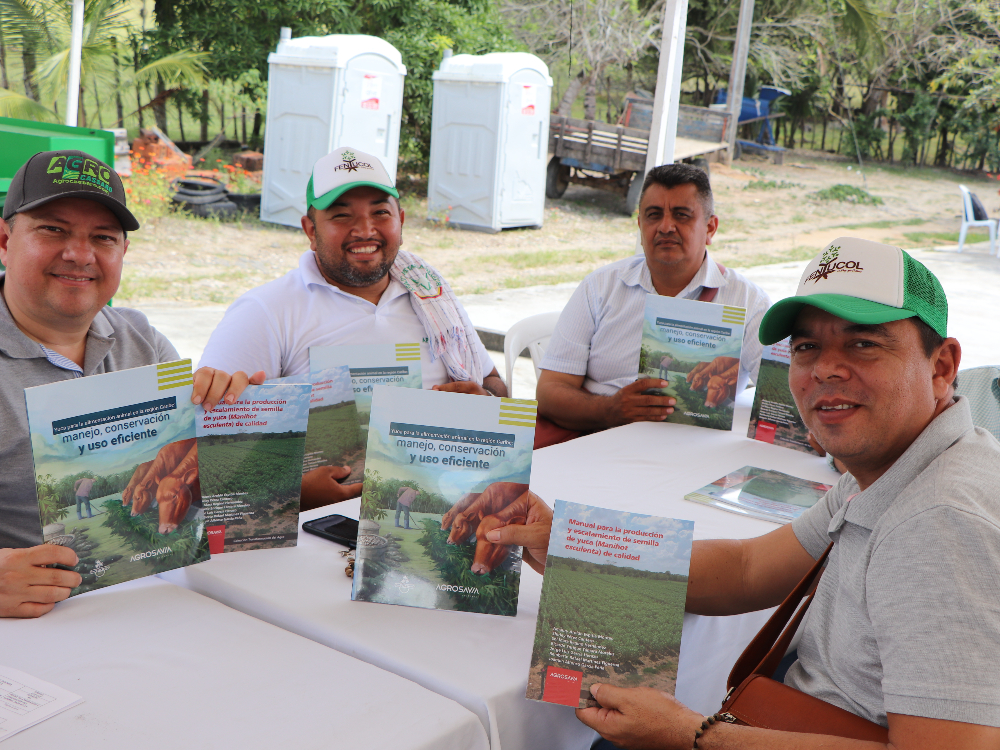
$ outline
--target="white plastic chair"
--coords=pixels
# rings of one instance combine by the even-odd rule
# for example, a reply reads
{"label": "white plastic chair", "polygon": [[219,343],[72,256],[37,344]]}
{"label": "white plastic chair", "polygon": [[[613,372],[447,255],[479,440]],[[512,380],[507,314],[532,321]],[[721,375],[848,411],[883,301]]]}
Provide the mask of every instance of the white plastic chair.
{"label": "white plastic chair", "polygon": [[988,228],[990,239],[990,246],[989,253],[993,255],[996,244],[998,225],[1000,220],[991,218],[981,219],[975,219],[973,210],[972,195],[966,186],[959,185],[963,200],[963,218],[960,233],[958,248],[958,252],[962,252],[967,232],[970,227],[983,226]]}
{"label": "white plastic chair", "polygon": [[514,397],[512,378],[514,364],[518,356],[527,348],[535,370],[536,379],[540,374],[540,365],[545,351],[560,315],[559,311],[532,315],[515,323],[507,332],[504,339],[504,349],[506,373],[506,381],[510,395]]}

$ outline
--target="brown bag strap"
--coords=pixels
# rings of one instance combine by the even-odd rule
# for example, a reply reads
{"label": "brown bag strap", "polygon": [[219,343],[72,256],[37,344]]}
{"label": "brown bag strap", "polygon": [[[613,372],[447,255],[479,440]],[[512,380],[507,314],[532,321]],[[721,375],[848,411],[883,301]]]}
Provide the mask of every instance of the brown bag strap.
{"label": "brown bag strap", "polygon": [[[718,287],[703,287],[702,291],[698,298],[698,301],[709,302],[713,302],[718,292]],[[720,272],[724,277],[726,268],[722,263],[715,262]]]}
{"label": "brown bag strap", "polygon": [[[727,687],[730,691],[743,683],[748,676],[755,673],[771,677],[782,659],[815,594],[815,588],[823,571],[823,566],[833,546],[832,541],[809,571],[789,594],[750,643],[736,662],[728,678]],[[808,598],[802,607],[797,607],[808,592]]]}

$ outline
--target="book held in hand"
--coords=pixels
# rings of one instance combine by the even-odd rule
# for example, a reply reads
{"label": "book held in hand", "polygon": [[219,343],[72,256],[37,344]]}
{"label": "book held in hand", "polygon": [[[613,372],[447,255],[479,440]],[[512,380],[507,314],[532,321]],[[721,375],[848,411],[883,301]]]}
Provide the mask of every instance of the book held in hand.
{"label": "book held in hand", "polygon": [[674,397],[677,402],[665,421],[728,430],[732,429],[734,402],[737,392],[746,312],[744,308],[652,294],[648,294],[646,299],[639,360],[639,378],[656,378],[668,381],[667,388],[651,389],[647,392]]}
{"label": "book held in hand", "polygon": [[791,358],[790,342],[787,338],[770,346],[764,347],[756,385],[755,395],[749,422],[748,437],[765,442],[803,452],[819,455],[809,443],[807,438],[809,431],[803,421],[792,396],[788,381]]}
{"label": "book held in hand", "polygon": [[190,359],[68,380],[25,389],[26,403],[43,540],[72,548],[81,560],[75,569],[83,578],[82,584],[71,591],[73,595],[199,562],[210,557],[200,491],[195,419],[205,411],[191,402],[193,382]]}
{"label": "book held in hand", "polygon": [[362,429],[367,431],[370,417],[372,397],[375,386],[384,385],[419,389],[423,387],[420,356],[421,343],[355,345],[335,345],[310,347],[310,372],[315,373],[337,366],[348,365],[355,400]]}
{"label": "book held in hand", "polygon": [[308,423],[302,469],[303,474],[318,468],[328,466],[348,466],[352,473],[340,483],[355,484],[363,481],[365,435],[361,427],[353,391],[349,369],[345,364],[301,376],[289,376],[268,380],[267,384],[296,383],[307,383],[311,385]]}
{"label": "book held in hand", "polygon": [[484,536],[493,528],[525,522],[537,403],[532,401],[403,388],[376,386],[372,403],[352,598],[361,601],[512,616],[516,616],[522,548],[491,543]]}
{"label": "book held in hand", "polygon": [[234,404],[219,403],[213,410],[202,414],[197,422],[198,454],[202,499],[211,554],[236,551],[296,546],[303,459],[312,386],[308,384],[249,385]]}
{"label": "book held in hand", "polygon": [[622,687],[647,687],[673,694],[676,683],[694,525],[691,521],[656,517],[556,500],[540,601],[526,698],[580,708],[595,705],[589,690],[595,682]]}
{"label": "book held in hand", "polygon": [[731,512],[783,524],[790,522],[814,505],[831,489],[831,485],[803,479],[775,471],[746,466],[728,474],[698,490],[685,495],[685,499],[709,505]]}

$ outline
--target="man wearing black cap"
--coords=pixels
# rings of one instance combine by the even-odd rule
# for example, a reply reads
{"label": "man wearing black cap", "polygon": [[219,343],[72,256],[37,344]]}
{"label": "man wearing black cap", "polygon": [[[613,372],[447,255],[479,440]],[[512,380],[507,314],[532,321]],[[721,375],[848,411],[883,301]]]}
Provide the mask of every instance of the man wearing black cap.
{"label": "man wearing black cap", "polygon": [[[128,233],[140,225],[128,209],[121,178],[103,162],[77,150],[37,153],[19,170],[11,182],[0,223],[0,261],[7,269],[0,273],[0,616],[38,616],[50,610],[55,602],[65,599],[81,579],[77,573],[44,567],[52,564],[77,565],[76,555],[67,548],[42,544],[23,388],[58,381],[179,359],[176,349],[137,311],[106,306],[119,286]],[[250,379],[244,374],[204,368],[195,373],[192,400],[209,410],[222,399],[234,402]]]}

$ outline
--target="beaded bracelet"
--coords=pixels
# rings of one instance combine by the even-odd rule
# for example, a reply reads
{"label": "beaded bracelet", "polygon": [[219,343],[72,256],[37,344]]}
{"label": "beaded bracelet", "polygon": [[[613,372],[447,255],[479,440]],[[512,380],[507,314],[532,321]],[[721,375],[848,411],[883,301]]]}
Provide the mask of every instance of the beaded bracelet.
{"label": "beaded bracelet", "polygon": [[710,716],[706,716],[699,729],[696,731],[694,740],[692,750],[699,750],[698,740],[710,726],[714,725],[716,722],[721,720],[721,713],[716,713]]}

